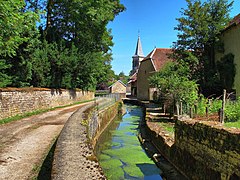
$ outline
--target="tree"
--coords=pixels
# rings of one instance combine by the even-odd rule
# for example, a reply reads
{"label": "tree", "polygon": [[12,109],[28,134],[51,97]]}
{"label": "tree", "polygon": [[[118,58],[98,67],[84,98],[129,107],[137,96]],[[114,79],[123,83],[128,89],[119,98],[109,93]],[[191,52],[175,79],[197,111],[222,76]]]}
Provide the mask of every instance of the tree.
{"label": "tree", "polygon": [[194,81],[190,80],[189,79],[189,69],[185,66],[181,66],[183,65],[173,62],[169,62],[158,72],[157,72],[149,78],[150,84],[158,89],[161,94],[164,94],[165,99],[170,99],[170,101],[173,101],[177,108],[177,112],[179,115],[179,106],[180,102],[183,102],[191,106],[193,106],[196,101],[198,97],[198,89],[197,85]]}
{"label": "tree", "polygon": [[124,84],[128,84],[127,83],[129,79],[129,76],[125,75],[123,71],[121,71],[118,76],[117,78],[123,82]]}
{"label": "tree", "polygon": [[[114,19],[114,17],[124,10],[124,6],[120,4],[120,0],[103,0],[99,1],[91,0],[87,1],[83,0],[66,1],[62,0],[27,0],[27,8],[35,12],[46,12],[41,16],[44,20],[40,27],[41,39],[46,40],[51,48],[50,47],[51,52],[47,50],[45,52],[51,53],[48,56],[48,62],[50,62],[50,76],[51,87],[55,86],[57,87],[62,86],[70,88],[95,89],[96,84],[106,80],[111,68],[110,63],[112,59],[111,56],[111,46],[113,45],[111,31],[107,29],[107,24]],[[34,57],[38,57],[40,56],[38,55]]]}
{"label": "tree", "polygon": [[35,42],[38,33],[35,24],[38,19],[38,15],[36,13],[29,11],[25,11],[24,8],[25,4],[24,1],[14,0],[9,1],[5,1],[0,4],[0,56],[0,67],[1,71],[0,76],[0,87],[4,87],[8,85],[14,85],[14,82],[16,79],[24,81],[29,78],[31,69],[31,64],[26,60],[26,56],[29,52]]}
{"label": "tree", "polygon": [[225,26],[229,19],[229,12],[232,5],[232,1],[230,4],[227,0],[209,0],[202,3],[200,0],[186,0],[188,5],[186,9],[181,12],[183,16],[177,19],[179,23],[175,28],[178,32],[178,40],[174,43],[173,47],[174,51],[174,57],[180,62],[190,67],[191,71],[192,78],[198,81],[202,90],[208,89],[211,92],[205,92],[205,93],[210,93],[215,90],[213,86],[217,86],[217,82],[219,78],[217,74],[215,62],[215,47],[219,42],[218,35]]}

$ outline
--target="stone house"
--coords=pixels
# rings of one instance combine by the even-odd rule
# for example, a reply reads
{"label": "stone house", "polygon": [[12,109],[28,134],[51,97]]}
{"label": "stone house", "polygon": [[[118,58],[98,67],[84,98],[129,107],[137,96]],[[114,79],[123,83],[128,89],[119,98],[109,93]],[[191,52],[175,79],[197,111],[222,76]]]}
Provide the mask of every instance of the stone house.
{"label": "stone house", "polygon": [[109,92],[111,93],[115,93],[126,94],[126,85],[120,80],[117,81],[110,86],[109,87]]}
{"label": "stone house", "polygon": [[166,63],[167,62],[172,61],[170,57],[168,56],[172,53],[172,49],[162,48],[156,48],[146,56],[141,62],[138,70],[137,77],[137,98],[140,100],[153,100],[153,95],[157,90],[157,89],[150,86],[148,78],[153,74],[161,69]]}
{"label": "stone house", "polygon": [[236,90],[236,94],[239,98],[240,94],[240,14],[239,14],[233,18],[230,22],[228,26],[223,30],[220,36],[220,38],[224,45],[222,52],[219,52],[219,51],[215,54],[215,58],[217,62],[218,61],[226,55],[230,53],[234,55],[234,62],[236,70],[236,73],[234,79],[234,87],[232,87]]}

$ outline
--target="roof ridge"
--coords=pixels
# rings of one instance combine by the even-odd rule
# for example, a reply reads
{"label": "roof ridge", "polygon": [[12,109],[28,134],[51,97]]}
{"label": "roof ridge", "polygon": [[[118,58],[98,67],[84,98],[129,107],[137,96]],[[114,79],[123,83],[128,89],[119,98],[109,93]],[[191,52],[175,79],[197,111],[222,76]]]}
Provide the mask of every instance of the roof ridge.
{"label": "roof ridge", "polygon": [[166,49],[171,50],[173,48],[154,48],[157,49]]}

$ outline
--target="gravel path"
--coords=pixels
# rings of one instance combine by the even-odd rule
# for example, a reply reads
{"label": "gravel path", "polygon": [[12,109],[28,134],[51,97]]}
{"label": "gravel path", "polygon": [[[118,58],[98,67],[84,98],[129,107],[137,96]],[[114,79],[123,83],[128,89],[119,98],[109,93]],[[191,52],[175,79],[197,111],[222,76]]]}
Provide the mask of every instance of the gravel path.
{"label": "gravel path", "polygon": [[45,154],[48,150],[54,139],[58,136],[62,129],[65,123],[72,114],[78,109],[90,103],[83,103],[85,104],[76,105],[59,109],[41,114],[33,116],[17,121],[2,125],[0,125],[0,180],[22,180],[29,179],[32,175],[33,170],[36,166],[41,161]]}
{"label": "gravel path", "polygon": [[52,180],[72,180],[74,179],[79,180],[104,180],[106,179],[100,166],[94,154],[92,145],[88,142],[86,126],[82,124],[84,115],[84,111],[92,105],[88,105],[80,109],[73,114],[65,125],[58,139],[54,155],[54,159],[52,173]]}

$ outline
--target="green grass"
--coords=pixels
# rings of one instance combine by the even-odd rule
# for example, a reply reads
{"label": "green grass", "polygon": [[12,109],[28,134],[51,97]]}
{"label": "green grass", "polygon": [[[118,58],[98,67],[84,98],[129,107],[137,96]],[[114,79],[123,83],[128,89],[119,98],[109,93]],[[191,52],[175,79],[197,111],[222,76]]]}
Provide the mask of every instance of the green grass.
{"label": "green grass", "polygon": [[235,121],[237,122],[228,122],[224,123],[224,126],[230,128],[234,127],[235,128],[240,128],[240,121]]}
{"label": "green grass", "polygon": [[175,133],[174,132],[174,123],[166,122],[158,122],[159,125],[165,130],[171,134]]}
{"label": "green grass", "polygon": [[28,117],[39,114],[46,112],[55,110],[57,109],[71,106],[84,103],[94,101],[94,99],[92,100],[83,101],[79,102],[75,102],[71,104],[62,106],[58,106],[53,108],[38,110],[30,112],[25,113],[23,114],[17,115],[7,118],[1,119],[0,121],[0,125],[3,124],[9,123],[10,122],[15,121]]}

